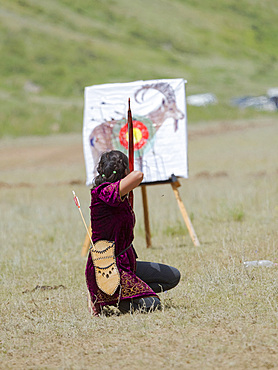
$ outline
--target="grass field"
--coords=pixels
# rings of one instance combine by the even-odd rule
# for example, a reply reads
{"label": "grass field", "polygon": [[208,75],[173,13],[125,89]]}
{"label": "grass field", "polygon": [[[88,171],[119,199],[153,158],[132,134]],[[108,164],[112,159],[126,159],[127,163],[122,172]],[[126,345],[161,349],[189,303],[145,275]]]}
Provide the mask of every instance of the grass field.
{"label": "grass field", "polygon": [[79,197],[85,217],[88,222],[89,189],[85,185],[85,172],[80,134],[66,134],[46,137],[8,138],[0,140],[1,191],[0,195],[1,221],[0,225],[1,261],[0,295],[1,299],[0,354],[0,369],[61,369],[132,368],[221,369],[264,369],[277,368],[278,358],[277,318],[278,314],[278,267],[269,268],[245,269],[242,262],[246,260],[269,259],[278,263],[277,241],[278,195],[277,136],[278,132],[277,119],[222,122],[189,126],[189,158],[190,178],[182,181],[180,192],[202,246],[194,247],[183,222],[170,185],[147,187],[153,247],[146,250],[140,189],[135,191],[135,209],[137,220],[135,235],[135,246],[140,258],[170,264],[180,269],[182,276],[180,284],[173,290],[160,295],[163,305],[163,311],[145,315],[139,314],[119,316],[116,310],[107,310],[106,315],[96,319],[90,317],[86,307],[86,290],[84,272],[86,260],[80,256],[85,235],[84,227],[72,198],[72,189]]}

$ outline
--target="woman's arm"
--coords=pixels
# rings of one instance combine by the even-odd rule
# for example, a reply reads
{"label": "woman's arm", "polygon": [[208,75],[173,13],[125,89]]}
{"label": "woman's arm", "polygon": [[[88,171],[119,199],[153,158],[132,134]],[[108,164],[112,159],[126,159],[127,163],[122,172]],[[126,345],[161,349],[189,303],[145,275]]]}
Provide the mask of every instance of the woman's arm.
{"label": "woman's arm", "polygon": [[120,196],[122,197],[124,196],[139,185],[142,181],[144,176],[142,172],[138,171],[133,171],[130,173],[120,181],[119,188]]}

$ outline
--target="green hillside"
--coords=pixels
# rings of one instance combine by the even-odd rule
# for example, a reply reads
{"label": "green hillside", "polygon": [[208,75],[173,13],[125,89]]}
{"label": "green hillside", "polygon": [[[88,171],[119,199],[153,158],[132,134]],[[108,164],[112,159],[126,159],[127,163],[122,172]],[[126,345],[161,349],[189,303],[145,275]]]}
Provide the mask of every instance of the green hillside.
{"label": "green hillside", "polygon": [[188,81],[187,94],[211,92],[217,95],[219,104],[205,108],[188,107],[189,124],[204,120],[221,120],[273,115],[278,113],[264,113],[251,110],[240,110],[230,106],[230,99],[236,96],[265,94],[268,88],[278,86],[278,9],[276,0],[218,0],[212,1],[186,0],[77,0],[2,0],[0,7],[0,45],[1,49],[0,68],[0,137],[78,131],[82,130],[84,87],[95,84],[133,81],[138,79],[183,78]]}

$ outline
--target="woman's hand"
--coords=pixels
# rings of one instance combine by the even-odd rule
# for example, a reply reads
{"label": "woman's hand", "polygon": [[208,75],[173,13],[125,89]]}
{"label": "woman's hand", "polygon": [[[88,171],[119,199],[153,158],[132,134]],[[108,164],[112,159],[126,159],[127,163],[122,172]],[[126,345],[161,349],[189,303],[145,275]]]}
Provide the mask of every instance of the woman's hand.
{"label": "woman's hand", "polygon": [[140,171],[133,171],[130,173],[120,181],[119,188],[120,196],[122,197],[129,193],[129,192],[135,188],[142,182],[144,174]]}

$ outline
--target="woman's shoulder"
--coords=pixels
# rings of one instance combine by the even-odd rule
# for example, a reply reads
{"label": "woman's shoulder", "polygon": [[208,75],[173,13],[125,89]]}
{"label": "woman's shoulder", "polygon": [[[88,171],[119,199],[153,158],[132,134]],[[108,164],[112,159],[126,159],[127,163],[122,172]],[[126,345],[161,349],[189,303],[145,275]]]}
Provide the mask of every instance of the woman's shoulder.
{"label": "woman's shoulder", "polygon": [[100,194],[105,188],[106,192],[109,191],[116,189],[119,187],[120,180],[113,183],[109,182],[105,182],[99,185],[92,188],[91,189],[91,194]]}
{"label": "woman's shoulder", "polygon": [[109,182],[104,182],[106,183],[103,183],[97,186],[95,186],[92,188],[91,189],[91,194],[97,194],[101,192],[101,190],[110,184]]}
{"label": "woman's shoulder", "polygon": [[107,203],[111,205],[117,205],[117,204],[122,202],[119,191],[119,186],[120,180],[117,181],[113,183],[111,183],[107,182],[103,183],[96,187],[91,190],[91,194],[92,200],[96,200],[98,199]]}

